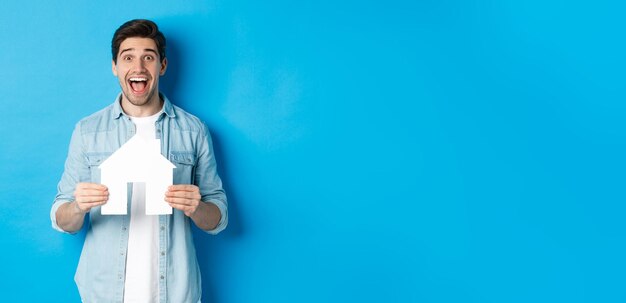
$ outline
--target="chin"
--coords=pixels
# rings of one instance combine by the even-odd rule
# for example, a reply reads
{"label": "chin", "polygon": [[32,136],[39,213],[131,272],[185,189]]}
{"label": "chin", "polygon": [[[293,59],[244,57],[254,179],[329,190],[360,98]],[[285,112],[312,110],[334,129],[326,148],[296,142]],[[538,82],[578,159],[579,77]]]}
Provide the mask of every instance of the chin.
{"label": "chin", "polygon": [[136,106],[142,106],[148,104],[153,94],[149,93],[143,96],[137,96],[135,95],[131,92],[124,92],[126,99],[132,104]]}
{"label": "chin", "polygon": [[141,100],[137,101],[131,100],[129,98],[130,103],[136,106],[142,106],[148,103],[148,101],[146,100]]}

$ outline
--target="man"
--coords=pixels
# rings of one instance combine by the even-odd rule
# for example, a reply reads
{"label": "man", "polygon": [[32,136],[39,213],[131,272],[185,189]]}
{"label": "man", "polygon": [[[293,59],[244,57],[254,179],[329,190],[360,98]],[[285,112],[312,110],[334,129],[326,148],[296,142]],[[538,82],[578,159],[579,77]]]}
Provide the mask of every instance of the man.
{"label": "man", "polygon": [[[72,135],[64,172],[58,186],[58,193],[51,209],[52,226],[61,232],[76,233],[86,224],[87,232],[75,278],[83,302],[199,302],[201,297],[200,275],[191,230],[191,221],[200,228],[211,234],[217,234],[227,226],[227,201],[218,175],[210,135],[205,125],[196,117],[173,105],[159,90],[159,80],[168,67],[165,52],[166,41],[156,24],[148,20],[130,20],[117,29],[112,40],[112,71],[119,81],[121,92],[112,104],[78,122]],[[145,214],[145,184],[135,183],[129,192],[130,208],[129,215],[102,215],[100,207],[108,202],[108,188],[100,183],[99,164],[135,135],[161,140],[161,153],[175,164],[173,183],[162,198],[173,208],[173,215],[150,216]]]}

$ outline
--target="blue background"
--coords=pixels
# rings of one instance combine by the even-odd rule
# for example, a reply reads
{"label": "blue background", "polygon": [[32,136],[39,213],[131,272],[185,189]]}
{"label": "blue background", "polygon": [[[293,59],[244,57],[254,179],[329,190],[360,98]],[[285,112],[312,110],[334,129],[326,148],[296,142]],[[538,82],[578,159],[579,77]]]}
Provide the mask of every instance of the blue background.
{"label": "blue background", "polygon": [[3,0],[0,12],[0,168],[0,247],[2,300],[8,302],[79,302],[73,279],[84,235],[68,236],[51,230],[48,214],[62,170],[72,129],[77,120],[111,103],[120,89],[110,70],[110,40],[115,28],[131,18],[155,19],[169,40],[169,66],[161,88],[174,102],[206,121],[214,135],[219,168],[230,198],[230,226],[217,237],[195,232],[202,273],[205,302],[626,302],[625,171],[626,142],[624,89],[626,64],[625,6],[617,1],[317,1],[41,1]]}

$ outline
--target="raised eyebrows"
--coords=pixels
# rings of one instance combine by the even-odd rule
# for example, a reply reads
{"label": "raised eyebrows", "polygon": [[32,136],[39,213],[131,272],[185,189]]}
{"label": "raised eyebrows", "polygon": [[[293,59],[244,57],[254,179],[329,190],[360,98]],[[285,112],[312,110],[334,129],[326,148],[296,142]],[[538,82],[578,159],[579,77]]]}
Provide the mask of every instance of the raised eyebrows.
{"label": "raised eyebrows", "polygon": [[[128,49],[124,49],[119,53],[118,57],[122,55],[124,52],[129,51],[133,51],[136,49],[134,48],[126,48]],[[149,48],[144,49],[145,52],[151,52],[155,54],[156,55],[158,55],[157,51],[153,49]]]}

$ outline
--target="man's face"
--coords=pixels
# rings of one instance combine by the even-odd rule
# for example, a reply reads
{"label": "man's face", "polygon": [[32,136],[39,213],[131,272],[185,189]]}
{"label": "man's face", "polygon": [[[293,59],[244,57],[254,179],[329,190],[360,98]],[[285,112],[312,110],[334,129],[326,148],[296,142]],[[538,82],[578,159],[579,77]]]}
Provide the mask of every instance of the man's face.
{"label": "man's face", "polygon": [[166,60],[161,61],[155,42],[149,38],[144,38],[134,37],[125,39],[121,44],[117,56],[117,64],[112,60],[112,70],[114,75],[118,78],[123,94],[123,98],[135,106],[149,105],[159,101],[158,92],[158,87],[159,77],[165,73],[167,62]]}

